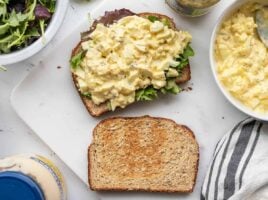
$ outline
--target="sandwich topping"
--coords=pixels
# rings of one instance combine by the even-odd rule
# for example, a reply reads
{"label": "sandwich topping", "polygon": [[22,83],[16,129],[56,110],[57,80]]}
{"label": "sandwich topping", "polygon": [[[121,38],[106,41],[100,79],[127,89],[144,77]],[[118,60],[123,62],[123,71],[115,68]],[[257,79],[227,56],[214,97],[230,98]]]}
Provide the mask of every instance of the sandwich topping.
{"label": "sandwich topping", "polygon": [[72,67],[72,72],[77,76],[79,91],[90,99],[97,105],[107,102],[112,111],[117,107],[123,108],[137,100],[150,100],[157,96],[157,91],[177,93],[181,90],[174,81],[180,76],[181,70],[188,65],[188,57],[194,54],[189,44],[191,40],[191,36],[188,32],[182,31],[177,31],[170,28],[167,20],[162,20],[154,16],[150,16],[145,18],[134,15],[125,17],[114,23],[112,25],[106,26],[101,23],[98,23],[94,31],[90,33],[89,40],[82,42],[80,52],[74,56],[71,61]]}
{"label": "sandwich topping", "polygon": [[267,49],[258,36],[256,28],[257,28],[254,18],[255,11],[261,8],[261,4],[251,3],[246,4],[232,15],[224,22],[217,35],[215,46],[215,57],[217,65],[217,71],[220,80],[227,90],[238,100],[246,106],[259,113],[268,113],[268,53]]}

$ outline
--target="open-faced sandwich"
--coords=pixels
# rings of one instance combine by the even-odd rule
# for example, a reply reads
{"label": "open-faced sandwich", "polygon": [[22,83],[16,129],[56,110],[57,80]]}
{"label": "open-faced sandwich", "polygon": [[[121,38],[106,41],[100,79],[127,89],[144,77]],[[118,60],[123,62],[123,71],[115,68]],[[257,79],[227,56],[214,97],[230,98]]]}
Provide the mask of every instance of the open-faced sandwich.
{"label": "open-faced sandwich", "polygon": [[188,58],[195,54],[190,46],[191,36],[188,32],[177,30],[172,18],[156,13],[144,13],[136,14],[126,9],[122,9],[109,12],[106,12],[104,16],[95,21],[88,32],[82,34],[82,40],[72,52],[71,63],[71,71],[75,85],[86,107],[92,116],[99,116],[106,112],[115,110],[117,108],[124,108],[128,105],[138,101],[151,100],[157,97],[159,92],[177,94],[181,91],[179,84],[187,82],[191,78],[189,62]]}

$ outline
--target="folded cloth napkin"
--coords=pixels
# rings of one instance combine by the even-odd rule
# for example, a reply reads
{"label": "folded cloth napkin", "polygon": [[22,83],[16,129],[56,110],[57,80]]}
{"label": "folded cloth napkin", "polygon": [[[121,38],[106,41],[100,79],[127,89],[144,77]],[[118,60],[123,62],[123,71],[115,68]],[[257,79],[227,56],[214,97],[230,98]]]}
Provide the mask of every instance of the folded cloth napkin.
{"label": "folded cloth napkin", "polygon": [[251,118],[248,118],[238,124],[219,141],[217,145],[208,171],[202,187],[201,196],[201,200],[268,200],[268,123],[257,121]]}

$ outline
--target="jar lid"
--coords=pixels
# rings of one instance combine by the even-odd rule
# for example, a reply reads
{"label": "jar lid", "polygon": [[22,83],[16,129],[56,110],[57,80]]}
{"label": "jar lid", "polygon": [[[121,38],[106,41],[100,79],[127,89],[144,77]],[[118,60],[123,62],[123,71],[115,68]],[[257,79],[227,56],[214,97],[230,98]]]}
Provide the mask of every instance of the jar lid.
{"label": "jar lid", "polygon": [[0,199],[19,200],[23,199],[32,200],[45,200],[45,198],[41,188],[39,186],[33,179],[19,172],[15,172],[11,171],[9,172],[0,172]]}

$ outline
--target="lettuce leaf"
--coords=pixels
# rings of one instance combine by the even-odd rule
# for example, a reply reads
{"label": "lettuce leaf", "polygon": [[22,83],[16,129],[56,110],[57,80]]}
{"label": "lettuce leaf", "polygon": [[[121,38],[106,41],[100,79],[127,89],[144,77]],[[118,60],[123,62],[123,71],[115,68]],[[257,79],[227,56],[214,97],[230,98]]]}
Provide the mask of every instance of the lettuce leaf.
{"label": "lettuce leaf", "polygon": [[184,50],[185,51],[176,58],[177,63],[178,61],[179,63],[176,67],[178,71],[178,72],[182,72],[180,71],[189,64],[189,57],[191,57],[195,55],[195,54],[191,46],[190,47],[190,43],[189,43]]}
{"label": "lettuce leaf", "polygon": [[84,57],[85,57],[86,51],[82,51],[72,57],[70,61],[70,62],[72,69],[75,69],[80,66],[81,63]]}
{"label": "lettuce leaf", "polygon": [[156,98],[157,98],[158,94],[157,95],[157,90],[151,86],[148,87],[143,89],[141,89],[137,91],[136,92],[135,96],[137,101],[150,101]]}
{"label": "lettuce leaf", "polygon": [[166,18],[165,17],[161,19],[159,17],[155,16],[151,15],[153,16],[149,16],[147,17],[149,20],[150,21],[153,23],[156,21],[160,21],[161,22],[166,26],[170,27],[171,26],[170,21]]}
{"label": "lettuce leaf", "polygon": [[160,18],[159,18],[155,16],[148,16],[148,18],[150,21],[154,23],[156,21],[160,21]]}

